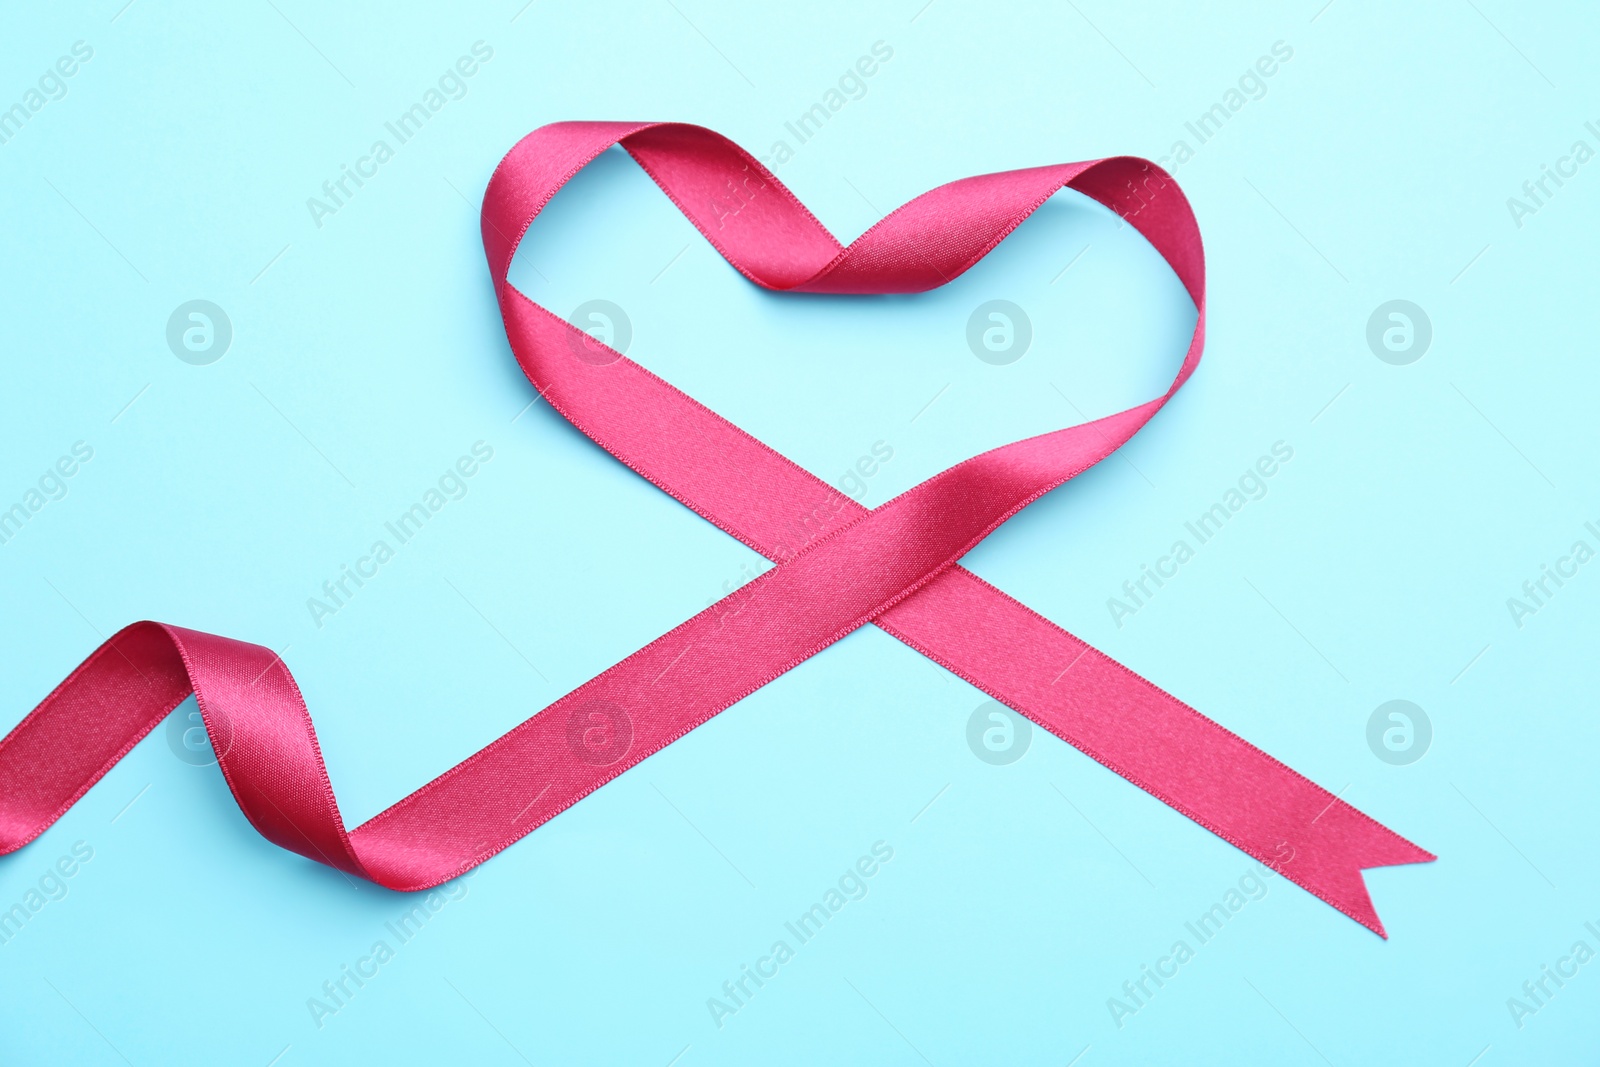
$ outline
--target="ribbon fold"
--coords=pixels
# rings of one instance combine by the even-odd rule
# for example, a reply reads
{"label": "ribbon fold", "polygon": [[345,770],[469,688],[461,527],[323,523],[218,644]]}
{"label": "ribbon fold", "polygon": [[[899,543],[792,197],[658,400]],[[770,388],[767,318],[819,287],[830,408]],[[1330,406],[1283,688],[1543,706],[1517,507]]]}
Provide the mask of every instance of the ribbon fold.
{"label": "ribbon fold", "polygon": [[[301,694],[284,662],[265,647],[154,622],[136,622],[104,643],[0,742],[0,852],[13,852],[42,833],[192,691],[223,773],[241,810],[263,837],[288,850],[396,890],[429,889],[481,863],[624,771],[855,629],[874,624],[1384,937],[1360,870],[1434,857],[961,567],[957,560],[1021,508],[1109,455],[1135,434],[1189,378],[1201,358],[1205,324],[1204,258],[1197,222],[1177,184],[1155,165],[1129,156],[985,175],[953,182],[914,198],[844,248],[764,166],[728,139],[687,124],[571,122],[541,127],[514,146],[490,178],[482,210],[482,238],[511,348],[529,381],[570,422],[642,476],[777,566],[543,709],[483,749],[360,826],[346,831]],[[529,224],[576,171],[620,143],[728,262],[754,283],[773,290],[841,294],[922,292],[954,279],[980,260],[1057,190],[1069,187],[1107,206],[1137,229],[1171,265],[1199,311],[1193,337],[1165,394],[1103,419],[1014,442],[959,463],[870,511],[652,374],[541,307],[507,283],[510,261]],[[807,542],[793,545],[789,519],[810,516]]]}

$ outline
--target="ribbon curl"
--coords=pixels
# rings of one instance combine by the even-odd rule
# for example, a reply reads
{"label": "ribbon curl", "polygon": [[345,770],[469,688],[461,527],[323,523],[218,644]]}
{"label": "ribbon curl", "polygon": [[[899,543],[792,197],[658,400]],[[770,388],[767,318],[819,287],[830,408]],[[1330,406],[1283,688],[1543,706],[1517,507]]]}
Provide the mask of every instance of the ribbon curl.
{"label": "ribbon curl", "polygon": [[[1121,157],[978,176],[946,184],[908,202],[844,248],[768,170],[737,145],[708,129],[682,124],[572,122],[541,127],[514,146],[494,172],[481,209],[484,246],[511,347],[526,376],[555,409],[617,459],[777,566],[561,698],[368,822],[346,831],[301,694],[283,660],[262,646],[154,622],[136,622],[104,643],[0,742],[0,852],[13,852],[41,834],[192,691],[224,776],[244,815],[264,837],[285,849],[396,890],[427,890],[483,862],[600,786],[861,625],[876,625],[1384,937],[1360,870],[1434,859],[1429,854],[961,567],[956,561],[1021,508],[1109,455],[1136,433],[1191,376],[1201,356],[1205,325],[1204,259],[1197,221],[1173,179],[1148,161]],[[513,253],[533,219],[579,169],[620,143],[729,263],[754,283],[772,290],[843,294],[923,292],[956,278],[983,257],[1059,188],[1071,188],[1107,206],[1137,229],[1171,265],[1198,309],[1194,334],[1170,387],[1158,398],[1102,419],[1015,442],[963,461],[871,511],[860,505],[676,389],[527,298],[506,281]],[[786,545],[786,519],[812,515],[814,531],[805,545]]]}

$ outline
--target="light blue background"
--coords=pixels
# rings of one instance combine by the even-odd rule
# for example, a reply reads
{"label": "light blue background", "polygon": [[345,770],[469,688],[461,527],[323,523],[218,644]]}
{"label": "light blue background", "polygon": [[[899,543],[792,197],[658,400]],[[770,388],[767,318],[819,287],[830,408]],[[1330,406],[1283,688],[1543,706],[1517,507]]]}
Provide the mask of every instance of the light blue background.
{"label": "light blue background", "polygon": [[[1009,767],[979,761],[964,736],[981,694],[876,630],[859,631],[626,775],[488,864],[320,1030],[306,1004],[412,903],[268,846],[242,820],[217,771],[180,762],[159,729],[38,841],[0,863],[0,907],[9,907],[80,839],[95,855],[0,953],[0,1058],[9,1063],[989,1063],[1580,1063],[1600,1044],[1600,962],[1587,966],[1519,1030],[1505,1003],[1600,921],[1594,702],[1600,567],[1589,566],[1519,630],[1505,602],[1597,520],[1592,307],[1600,164],[1588,165],[1519,229],[1505,203],[1598,120],[1592,10],[1488,0],[1211,5],[840,3],[781,9],[708,0],[451,4],[450,14],[262,0],[227,6],[114,0],[13,10],[0,37],[0,106],[8,106],[79,39],[95,54],[1,151],[6,359],[0,502],[7,507],[79,439],[95,456],[0,552],[4,723],[15,723],[111,630],[150,617],[280,648],[307,696],[341,805],[354,826],[701,607],[757,559],[590,444],[538,403],[509,355],[482,260],[475,210],[492,167],[521,134],[554,119],[667,118],[707,123],[762,154],[878,40],[894,55],[778,174],[845,240],[924,188],[970,173],[1125,153],[1159,157],[1278,40],[1294,55],[1177,175],[1194,202],[1209,249],[1211,343],[1194,381],[1123,453],[1021,514],[968,560],[975,571],[1442,857],[1367,875],[1389,942],[1278,878],[1119,1030],[1106,1005],[1251,867],[1248,858],[1047,734]],[[1193,314],[1160,259],[1104,212],[1062,195],[978,268],[941,292],[902,300],[794,300],[757,292],[727,267],[628,160],[606,158],[559,197],[516,266],[518,285],[560,313],[599,297],[629,310],[634,357],[820,475],[834,479],[880,439],[895,449],[867,497],[875,505],[977,450],[1142,401],[1171,377]],[[304,603],[478,439],[495,458],[347,607],[317,629]],[[1295,459],[1137,615],[1114,626],[1105,602],[1279,439]],[[895,850],[869,887],[720,1030],[705,1004],[877,840]],[[479,39],[494,57],[341,211],[314,226],[305,203]],[[994,368],[965,348],[966,316],[991,297],[1026,307],[1036,338],[1020,363]],[[166,348],[168,314],[195,297],[222,305],[235,333],[223,360],[191,367]],[[1421,362],[1391,367],[1366,347],[1368,315],[1394,297],[1422,305],[1435,333]],[[1421,762],[1390,767],[1367,748],[1367,717],[1395,697],[1425,708],[1435,737]]]}

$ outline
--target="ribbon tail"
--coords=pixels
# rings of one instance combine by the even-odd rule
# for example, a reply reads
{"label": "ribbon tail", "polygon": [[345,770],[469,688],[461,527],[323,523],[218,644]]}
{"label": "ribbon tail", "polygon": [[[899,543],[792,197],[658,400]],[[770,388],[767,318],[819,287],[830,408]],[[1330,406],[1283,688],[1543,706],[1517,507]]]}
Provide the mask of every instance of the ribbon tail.
{"label": "ribbon tail", "polygon": [[1365,886],[1361,869],[1434,860],[1433,856],[1213,720],[965,570],[954,568],[874,620],[881,628],[1014,709],[1138,787],[1381,936],[1386,936]]}
{"label": "ribbon tail", "polygon": [[1437,857],[1394,832],[1354,807],[1329,795],[1330,803],[1305,832],[1286,843],[1291,852],[1258,857],[1274,869],[1385,939],[1387,934],[1371,898],[1362,872],[1367,869],[1434,861]]}

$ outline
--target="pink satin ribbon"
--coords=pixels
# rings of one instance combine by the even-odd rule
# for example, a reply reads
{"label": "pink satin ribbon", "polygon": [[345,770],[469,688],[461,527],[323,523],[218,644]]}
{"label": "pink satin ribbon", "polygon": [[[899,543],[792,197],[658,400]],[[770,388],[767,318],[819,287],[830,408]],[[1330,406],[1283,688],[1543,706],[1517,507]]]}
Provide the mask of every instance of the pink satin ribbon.
{"label": "pink satin ribbon", "polygon": [[[1384,933],[1359,871],[1434,857],[959,566],[956,561],[1019,509],[1111,454],[1151,418],[1196,369],[1204,342],[1204,256],[1194,214],[1172,178],[1146,161],[1126,157],[984,175],[947,184],[908,202],[845,248],[752,156],[716,133],[690,125],[581,122],[547,125],[524,138],[504,157],[485,191],[483,239],[512,350],[530,381],[563,416],[632,469],[778,566],[584,684],[368,822],[346,831],[301,694],[284,662],[258,645],[153,622],[134,623],[105,642],[0,743],[0,851],[12,852],[38,836],[192,691],[235,801],[260,834],[286,849],[397,890],[425,890],[478,865],[619,774],[863,624],[875,624],[1379,934]],[[1199,309],[1194,335],[1172,384],[1161,397],[1099,420],[1016,442],[969,459],[869,511],[625,357],[611,351],[518,292],[505,280],[515,249],[532,220],[579,169],[619,142],[736,270],[766,289],[831,293],[907,293],[928,290],[963,273],[1063,186],[1107,205],[1140,231],[1171,265]],[[795,516],[808,516],[813,533],[805,544],[790,543]]]}

